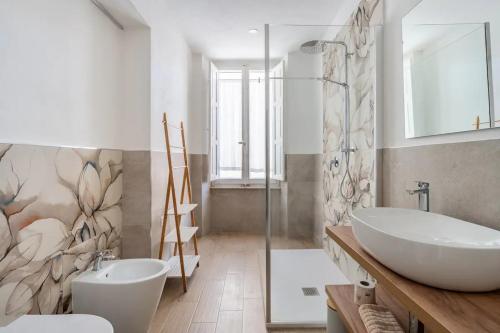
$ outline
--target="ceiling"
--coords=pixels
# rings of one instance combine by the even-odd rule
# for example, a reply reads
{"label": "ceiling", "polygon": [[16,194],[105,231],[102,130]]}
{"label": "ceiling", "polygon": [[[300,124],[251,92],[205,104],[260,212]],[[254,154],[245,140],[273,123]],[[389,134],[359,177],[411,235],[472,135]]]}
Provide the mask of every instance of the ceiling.
{"label": "ceiling", "polygon": [[[264,23],[279,24],[317,25],[344,24],[359,0],[166,0],[169,8],[168,16],[179,28],[194,51],[202,53],[212,59],[222,60],[237,59],[256,59],[263,58],[264,52]],[[325,29],[316,27],[271,27],[271,57],[282,56],[302,42],[312,38],[321,38],[324,34]],[[247,31],[253,28],[260,30],[257,34],[251,34]]]}

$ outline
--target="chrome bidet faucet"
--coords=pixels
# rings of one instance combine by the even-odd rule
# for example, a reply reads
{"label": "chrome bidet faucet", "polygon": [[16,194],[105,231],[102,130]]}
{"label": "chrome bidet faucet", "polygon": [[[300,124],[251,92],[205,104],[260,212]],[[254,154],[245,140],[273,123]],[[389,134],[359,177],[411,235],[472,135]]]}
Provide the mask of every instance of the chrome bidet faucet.
{"label": "chrome bidet faucet", "polygon": [[99,271],[102,267],[102,261],[113,260],[117,258],[111,254],[113,253],[109,250],[105,250],[103,251],[99,251],[95,252],[94,257],[94,262],[93,266],[92,271]]}
{"label": "chrome bidet faucet", "polygon": [[430,208],[429,205],[430,187],[429,189],[430,184],[428,182],[420,181],[416,181],[417,188],[415,189],[408,189],[407,192],[411,195],[418,194],[418,201],[419,209],[423,211],[429,212]]}

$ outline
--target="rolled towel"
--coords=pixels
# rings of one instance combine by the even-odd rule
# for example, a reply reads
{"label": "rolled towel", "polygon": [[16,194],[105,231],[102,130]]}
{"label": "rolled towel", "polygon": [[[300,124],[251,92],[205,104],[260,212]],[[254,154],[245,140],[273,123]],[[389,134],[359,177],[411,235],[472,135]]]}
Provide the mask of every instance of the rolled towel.
{"label": "rolled towel", "polygon": [[359,312],[363,322],[368,332],[369,333],[405,333],[401,327],[392,313],[389,309],[383,306],[372,304],[364,304],[359,307]]}

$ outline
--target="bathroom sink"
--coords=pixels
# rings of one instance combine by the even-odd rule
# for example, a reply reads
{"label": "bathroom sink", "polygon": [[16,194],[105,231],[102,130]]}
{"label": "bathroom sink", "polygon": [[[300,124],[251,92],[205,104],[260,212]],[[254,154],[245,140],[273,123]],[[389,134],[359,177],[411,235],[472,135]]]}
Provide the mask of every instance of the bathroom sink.
{"label": "bathroom sink", "polygon": [[500,288],[500,231],[446,216],[417,210],[392,208],[363,208],[354,211],[352,225],[354,234],[363,249],[384,265],[403,276],[414,281],[431,286],[455,291],[474,292],[492,291]]}
{"label": "bathroom sink", "polygon": [[100,271],[88,271],[81,274],[72,281],[72,304],[74,313],[97,315],[110,321],[116,332],[147,332],[159,302],[170,266],[164,261],[144,258],[145,259],[129,259],[104,262]]}
{"label": "bathroom sink", "polygon": [[102,269],[96,272],[92,271],[87,271],[78,278],[78,282],[101,283],[118,283],[123,284],[140,282],[141,280],[154,278],[156,275],[160,275],[168,271],[169,267],[164,261],[153,259],[128,259],[124,260],[119,260],[104,262]]}

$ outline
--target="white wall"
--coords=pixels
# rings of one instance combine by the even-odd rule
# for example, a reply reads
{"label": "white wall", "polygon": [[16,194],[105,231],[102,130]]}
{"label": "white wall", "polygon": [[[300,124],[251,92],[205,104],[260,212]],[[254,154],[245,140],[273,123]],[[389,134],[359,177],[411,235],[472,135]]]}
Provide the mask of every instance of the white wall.
{"label": "white wall", "polygon": [[500,128],[469,132],[442,135],[429,137],[409,139],[405,138],[403,86],[402,43],[402,34],[401,21],[402,17],[412,9],[421,0],[385,0],[384,5],[384,117],[383,147],[387,148],[422,145],[495,139],[500,139]]}
{"label": "white wall", "polygon": [[151,82],[151,150],[158,151],[165,151],[165,145],[163,129],[161,122],[163,112],[167,113],[169,122],[174,123],[187,122],[188,116],[188,94],[191,71],[191,51],[184,38],[174,25],[168,15],[167,1],[131,0],[151,28],[151,69],[152,73]]}
{"label": "white wall", "polygon": [[[126,149],[140,149],[149,146],[149,138],[142,133],[148,130],[148,121],[140,121],[141,117],[135,114],[143,109],[131,106],[123,111],[123,101],[131,95],[125,94],[122,82],[125,45],[135,44],[137,40],[126,41],[124,32],[120,30],[88,0],[5,0],[0,2],[0,142],[59,146],[92,147]],[[138,106],[137,101],[130,105]]]}
{"label": "white wall", "polygon": [[99,146],[104,144],[108,147],[114,147],[119,143],[117,128],[110,125],[118,115],[119,87],[116,83],[120,68],[120,46],[122,42],[122,32],[114,26],[89,1],[39,0],[10,0],[0,2],[0,31],[1,35],[0,54],[0,141],[5,142],[56,145]]}
{"label": "white wall", "polygon": [[[285,80],[285,87],[284,118],[284,146],[285,154],[318,154],[322,153],[322,138],[323,124],[322,120],[323,94],[322,84],[320,81],[304,80]],[[296,51],[288,54],[286,77],[323,77],[322,64],[322,55],[315,55],[305,54],[300,51]]]}
{"label": "white wall", "polygon": [[[165,0],[131,0],[137,9],[151,29],[151,87],[150,98],[151,108],[149,120],[150,124],[151,174],[151,227],[150,231],[152,256],[156,257],[160,241],[161,229],[161,218],[163,214],[165,195],[167,188],[167,166],[166,151],[162,120],[162,114],[166,111],[169,123],[178,124],[183,121],[187,129],[188,137],[191,130],[188,120],[189,114],[189,91],[192,68],[192,56],[191,51],[185,40],[169,16],[169,9]],[[180,136],[178,131],[172,131],[172,145],[180,145]],[[180,173],[173,175],[178,178]]]}
{"label": "white wall", "polygon": [[149,29],[137,28],[127,28],[123,36],[122,55],[123,59],[121,84],[123,91],[120,98],[121,106],[120,114],[121,132],[121,147],[127,150],[149,150],[150,144],[150,116],[151,90],[150,86],[151,78],[151,49],[150,40],[151,32]]}
{"label": "white wall", "polygon": [[192,56],[192,68],[190,80],[189,97],[188,127],[189,129],[187,142],[190,154],[208,154],[209,138],[209,104],[210,70],[210,61],[201,54],[195,52]]}

